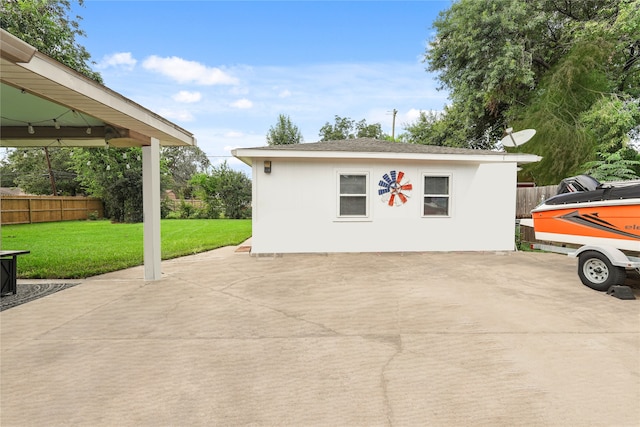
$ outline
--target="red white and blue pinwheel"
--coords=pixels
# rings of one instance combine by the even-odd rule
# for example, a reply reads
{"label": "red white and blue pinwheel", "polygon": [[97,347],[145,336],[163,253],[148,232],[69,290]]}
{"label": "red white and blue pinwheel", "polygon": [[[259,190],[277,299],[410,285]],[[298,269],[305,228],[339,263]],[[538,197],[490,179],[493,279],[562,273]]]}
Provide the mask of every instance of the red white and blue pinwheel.
{"label": "red white and blue pinwheel", "polygon": [[404,172],[392,170],[388,174],[384,174],[382,178],[379,182],[378,194],[381,196],[383,201],[390,206],[400,206],[408,201],[408,192],[412,190],[412,185],[408,180],[404,180]]}

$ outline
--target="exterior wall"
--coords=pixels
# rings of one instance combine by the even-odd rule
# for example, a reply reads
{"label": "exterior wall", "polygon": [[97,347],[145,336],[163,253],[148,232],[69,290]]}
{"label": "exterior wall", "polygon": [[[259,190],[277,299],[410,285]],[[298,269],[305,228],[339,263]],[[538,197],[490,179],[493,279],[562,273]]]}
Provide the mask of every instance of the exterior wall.
{"label": "exterior wall", "polygon": [[[514,250],[516,183],[516,163],[489,163],[483,164],[364,160],[358,161],[272,159],[272,173],[264,174],[262,160],[253,161],[253,222],[252,253],[382,252],[429,251],[473,251]],[[338,172],[369,172],[369,217],[365,219],[338,219]],[[423,173],[451,174],[451,213],[449,217],[422,217]],[[378,183],[384,174],[392,170],[402,171],[413,186],[407,202],[400,206],[387,206],[378,194]]]}

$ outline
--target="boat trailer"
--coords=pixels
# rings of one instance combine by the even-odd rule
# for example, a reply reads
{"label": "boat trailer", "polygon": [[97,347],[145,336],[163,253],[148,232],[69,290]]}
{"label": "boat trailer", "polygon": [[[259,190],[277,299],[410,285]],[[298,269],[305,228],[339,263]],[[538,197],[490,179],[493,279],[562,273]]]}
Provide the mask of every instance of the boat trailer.
{"label": "boat trailer", "polygon": [[576,248],[535,243],[531,245],[532,249],[568,255],[570,257],[578,258],[578,276],[583,284],[597,291],[606,291],[610,294],[621,293],[630,294],[632,298],[621,298],[624,299],[635,299],[632,292],[624,284],[628,270],[634,270],[640,273],[640,258],[628,254],[612,246],[597,245],[586,245]]}

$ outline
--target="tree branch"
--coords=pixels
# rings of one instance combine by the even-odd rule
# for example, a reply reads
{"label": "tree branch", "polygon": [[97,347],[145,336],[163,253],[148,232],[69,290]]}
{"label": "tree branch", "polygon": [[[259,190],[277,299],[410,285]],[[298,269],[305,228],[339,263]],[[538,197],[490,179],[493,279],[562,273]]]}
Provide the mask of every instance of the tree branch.
{"label": "tree branch", "polygon": [[550,65],[541,58],[539,57],[534,57],[533,56],[532,61],[546,70],[548,70],[550,69]]}

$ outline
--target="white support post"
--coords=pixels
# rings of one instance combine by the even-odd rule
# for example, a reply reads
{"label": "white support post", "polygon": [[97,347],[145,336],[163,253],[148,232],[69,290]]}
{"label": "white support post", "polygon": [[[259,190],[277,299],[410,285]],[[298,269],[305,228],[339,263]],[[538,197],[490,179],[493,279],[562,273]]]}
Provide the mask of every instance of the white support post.
{"label": "white support post", "polygon": [[154,280],[159,280],[161,277],[161,259],[160,204],[160,145],[158,139],[151,138],[151,146],[142,146],[143,168],[143,196],[144,232],[144,279],[149,281]]}

